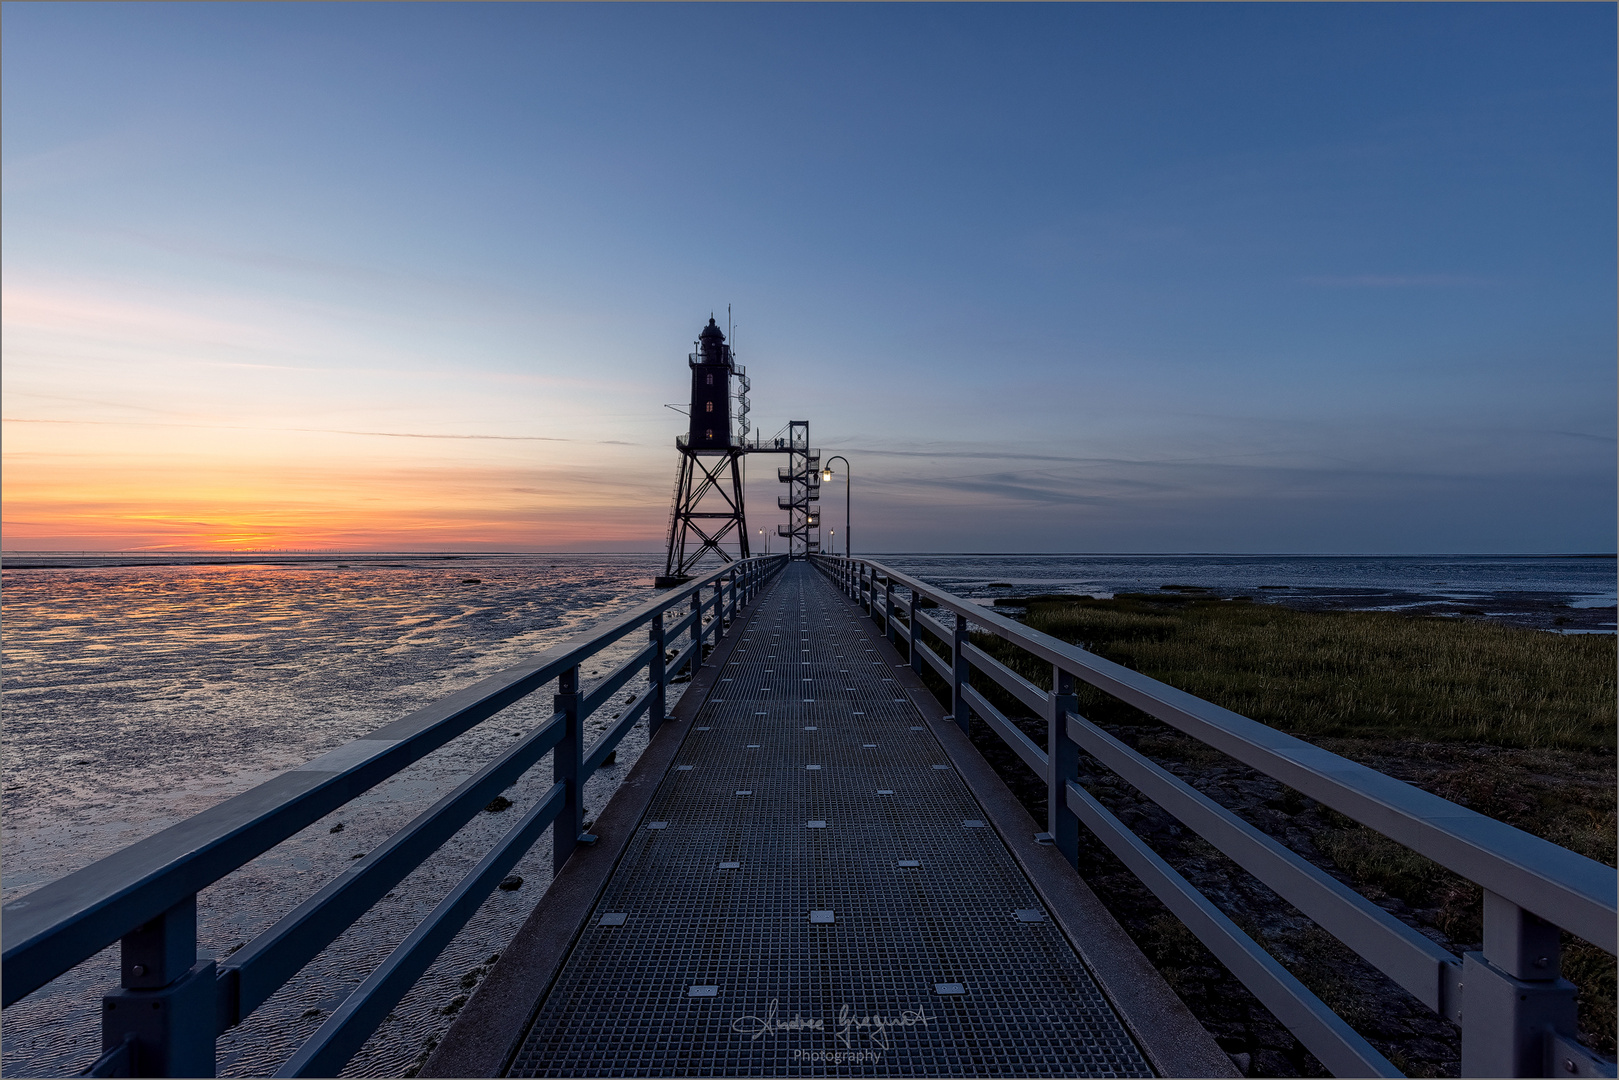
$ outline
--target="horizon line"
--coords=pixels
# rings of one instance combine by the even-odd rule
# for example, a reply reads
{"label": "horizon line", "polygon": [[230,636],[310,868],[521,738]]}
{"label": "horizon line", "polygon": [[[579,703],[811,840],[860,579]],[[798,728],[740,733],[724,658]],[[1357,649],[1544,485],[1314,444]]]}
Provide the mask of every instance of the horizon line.
{"label": "horizon line", "polygon": [[[1213,551],[944,551],[900,550],[868,553],[850,557],[911,556],[946,557],[977,556],[1026,557],[1212,557],[1237,558],[1295,557],[1310,558],[1426,558],[1449,557],[1556,558],[1619,558],[1619,552],[1480,551],[1468,552],[1317,552],[1286,551],[1254,552]],[[229,550],[180,549],[0,549],[0,558],[52,555],[111,556],[205,555],[218,557],[280,555],[421,557],[468,556],[665,555],[664,551],[586,550],[483,550],[449,549],[430,550],[299,548]],[[831,553],[821,553],[833,557],[844,557]]]}

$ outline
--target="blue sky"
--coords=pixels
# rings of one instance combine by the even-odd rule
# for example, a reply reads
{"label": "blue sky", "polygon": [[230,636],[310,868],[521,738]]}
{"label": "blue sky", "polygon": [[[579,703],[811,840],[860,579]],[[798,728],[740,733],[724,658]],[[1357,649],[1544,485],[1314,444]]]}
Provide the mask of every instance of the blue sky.
{"label": "blue sky", "polygon": [[[1615,549],[1615,7],[1595,4],[1013,5],[9,4],[3,7],[5,539],[8,547],[261,546],[657,549],[667,517],[686,350],[703,320],[731,302],[760,426],[808,417],[816,443],[855,462],[856,547],[874,550],[1415,552]],[[751,499],[773,523],[775,490],[756,482]]]}

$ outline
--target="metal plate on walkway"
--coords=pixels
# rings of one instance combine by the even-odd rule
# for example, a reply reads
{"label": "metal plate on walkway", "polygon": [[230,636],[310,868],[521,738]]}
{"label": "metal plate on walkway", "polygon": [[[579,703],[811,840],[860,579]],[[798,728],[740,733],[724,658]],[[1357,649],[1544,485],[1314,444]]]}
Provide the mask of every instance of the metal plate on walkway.
{"label": "metal plate on walkway", "polygon": [[984,814],[955,771],[932,768],[945,753],[872,655],[874,628],[819,573],[801,563],[789,566],[743,628],[722,700],[706,703],[677,760],[695,767],[668,773],[646,816],[668,826],[637,830],[596,910],[626,915],[619,926],[590,919],[512,1064],[514,1076],[1151,1076],[1150,1068],[1052,919],[1031,920],[1042,904],[992,828],[962,828]]}

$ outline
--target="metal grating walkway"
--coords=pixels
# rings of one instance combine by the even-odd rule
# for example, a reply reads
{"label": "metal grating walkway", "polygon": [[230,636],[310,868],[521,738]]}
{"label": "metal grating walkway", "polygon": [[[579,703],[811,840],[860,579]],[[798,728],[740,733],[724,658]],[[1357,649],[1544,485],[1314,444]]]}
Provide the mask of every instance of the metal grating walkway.
{"label": "metal grating walkway", "polygon": [[795,562],[756,607],[726,670],[704,707],[512,1063],[515,1076],[1150,1076],[1150,1068],[975,802],[878,651],[871,624],[811,567]]}

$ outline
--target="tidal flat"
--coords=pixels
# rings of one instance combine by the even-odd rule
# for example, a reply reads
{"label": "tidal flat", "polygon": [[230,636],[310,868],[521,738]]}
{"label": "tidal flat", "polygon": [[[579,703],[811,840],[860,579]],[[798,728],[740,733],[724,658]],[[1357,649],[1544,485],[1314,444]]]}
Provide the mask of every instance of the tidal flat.
{"label": "tidal flat", "polygon": [[[7,902],[568,638],[650,596],[660,556],[406,555],[241,557],[113,554],[8,556],[4,573],[6,730],[0,795],[3,896]],[[206,958],[222,959],[243,946],[552,713],[549,690],[521,701],[206,888],[199,897],[199,947]],[[550,784],[550,767],[543,762],[505,793],[514,809],[482,813],[269,1000],[219,1040],[219,1076],[264,1076],[278,1068]],[[550,882],[550,844],[544,837],[513,869],[523,886],[495,892],[344,1070],[344,1075],[399,1076],[416,1067]],[[100,1054],[99,996],[119,983],[115,945],[6,1010],[0,1069],[7,1076],[76,1075]],[[604,805],[646,741],[638,727],[584,790],[589,814]],[[637,647],[626,640],[583,671],[587,686]],[[616,709],[606,706],[586,726],[591,736],[609,724]]]}
{"label": "tidal flat", "polygon": [[[1615,863],[1615,638],[1609,634],[1568,636],[1483,620],[1426,617],[1386,612],[1303,611],[1229,597],[1195,586],[1093,599],[1066,595],[1012,599],[1027,625],[1611,866]],[[1150,717],[1081,684],[1079,712],[1456,954],[1481,947],[1481,894],[1477,885]],[[1095,760],[1081,755],[1080,782],[1391,1060],[1410,1075],[1453,1076],[1459,1073],[1460,1030],[1431,1012]],[[1323,1076],[1324,1069],[1110,852],[1082,837],[1081,874],[1245,1073],[1256,1076]],[[1580,988],[1580,1027],[1588,1046],[1614,1053],[1616,961],[1598,948],[1565,934],[1563,973]],[[1045,821],[1045,786],[982,724],[973,740],[1007,780],[1036,821]],[[1044,664],[986,634],[974,641],[1038,684],[1050,679]],[[1024,718],[1018,726],[1043,747],[1045,721]],[[1013,717],[1022,706],[981,687]]]}

